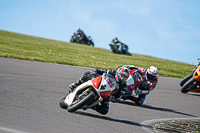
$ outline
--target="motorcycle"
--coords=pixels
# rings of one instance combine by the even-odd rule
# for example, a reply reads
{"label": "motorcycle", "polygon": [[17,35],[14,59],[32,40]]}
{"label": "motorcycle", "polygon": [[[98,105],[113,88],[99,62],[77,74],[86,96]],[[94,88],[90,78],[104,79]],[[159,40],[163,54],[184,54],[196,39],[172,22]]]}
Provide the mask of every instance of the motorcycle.
{"label": "motorcycle", "polygon": [[90,46],[94,47],[94,43],[91,38],[91,36],[85,37],[87,36],[83,33],[78,33],[74,35],[73,35],[70,40],[70,42],[75,43],[85,44]]}
{"label": "motorcycle", "polygon": [[110,96],[111,94],[115,89],[116,84],[116,80],[112,75],[103,73],[105,74],[101,75],[103,76],[99,76],[88,81],[83,83],[77,87],[74,91],[70,93],[66,96],[61,99],[60,102],[60,107],[69,111],[67,112],[74,112],[78,110],[79,109],[86,109],[91,108],[98,104],[104,99]]}
{"label": "motorcycle", "polygon": [[180,86],[182,87],[181,90],[182,93],[186,93],[190,91],[191,92],[199,92],[200,94],[200,58],[198,59],[199,63],[195,68],[195,69],[192,73],[188,75],[180,82]]}
{"label": "motorcycle", "polygon": [[[134,75],[130,75],[126,82],[127,86],[128,87],[122,88],[122,89],[120,93],[121,93],[121,96],[118,98],[117,99],[113,96],[110,97],[110,101],[113,102],[118,102],[120,99],[125,100],[131,100],[137,98],[139,98],[138,90],[140,90],[144,91],[145,89],[145,87],[143,87],[145,83],[142,78],[141,74],[140,74],[139,70],[137,70],[132,74]],[[147,87],[146,89],[148,90]]]}
{"label": "motorcycle", "polygon": [[111,49],[111,51],[109,52],[117,54],[132,55],[128,52],[128,46],[124,44],[119,42],[120,43],[114,44],[109,44],[109,45]]}
{"label": "motorcycle", "polygon": [[122,97],[120,97],[122,98],[120,99],[127,100],[129,96],[134,97],[138,98],[140,96],[135,92],[139,89],[141,89],[140,85],[143,83],[142,77],[140,73],[139,74],[139,70],[136,70],[132,76],[131,74],[127,80],[127,88],[123,88],[121,92]]}

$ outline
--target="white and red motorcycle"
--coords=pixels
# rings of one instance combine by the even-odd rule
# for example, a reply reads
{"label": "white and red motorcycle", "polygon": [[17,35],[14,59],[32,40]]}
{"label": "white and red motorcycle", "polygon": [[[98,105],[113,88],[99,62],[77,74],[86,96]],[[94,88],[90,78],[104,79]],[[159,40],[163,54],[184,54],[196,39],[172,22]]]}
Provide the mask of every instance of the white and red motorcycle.
{"label": "white and red motorcycle", "polygon": [[112,75],[108,74],[103,74],[103,75],[87,81],[78,86],[74,91],[70,93],[66,96],[60,100],[60,107],[68,110],[68,112],[74,112],[78,110],[79,109],[86,109],[91,108],[96,105],[98,104],[104,99],[110,96],[111,94],[114,90],[116,85],[116,81],[114,77]]}

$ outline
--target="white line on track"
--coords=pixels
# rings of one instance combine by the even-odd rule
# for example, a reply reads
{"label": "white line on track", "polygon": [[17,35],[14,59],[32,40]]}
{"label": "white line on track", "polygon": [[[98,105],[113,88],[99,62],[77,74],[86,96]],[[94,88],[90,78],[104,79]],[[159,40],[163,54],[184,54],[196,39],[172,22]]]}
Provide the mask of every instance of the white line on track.
{"label": "white line on track", "polygon": [[27,132],[26,132],[18,130],[5,127],[1,127],[0,125],[0,132],[4,131],[2,132],[15,133],[29,133]]}

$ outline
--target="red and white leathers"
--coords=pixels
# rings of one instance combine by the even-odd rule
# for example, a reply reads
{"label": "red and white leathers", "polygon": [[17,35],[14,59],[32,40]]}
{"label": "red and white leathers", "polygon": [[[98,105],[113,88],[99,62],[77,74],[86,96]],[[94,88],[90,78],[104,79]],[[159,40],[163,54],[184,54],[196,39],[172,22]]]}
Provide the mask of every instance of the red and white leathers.
{"label": "red and white leathers", "polygon": [[148,79],[147,74],[147,69],[143,68],[137,68],[136,66],[130,65],[125,66],[128,67],[130,70],[131,71],[130,74],[133,75],[136,70],[139,70],[139,72],[142,77],[143,82],[145,82],[149,89],[147,90],[140,90],[139,98],[135,98],[133,101],[138,105],[142,105],[146,97],[146,95],[150,93],[156,86],[158,82],[159,74],[157,74],[157,77],[155,79],[151,80]]}

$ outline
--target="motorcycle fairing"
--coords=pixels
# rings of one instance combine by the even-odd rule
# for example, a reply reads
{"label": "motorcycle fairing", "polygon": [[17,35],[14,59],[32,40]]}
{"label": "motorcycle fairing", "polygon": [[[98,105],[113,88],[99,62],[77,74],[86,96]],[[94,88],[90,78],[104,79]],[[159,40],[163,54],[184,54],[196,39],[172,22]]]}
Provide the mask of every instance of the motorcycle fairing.
{"label": "motorcycle fairing", "polygon": [[105,99],[106,98],[110,95],[111,95],[112,91],[110,90],[108,91],[106,91],[100,92],[101,97]]}
{"label": "motorcycle fairing", "polygon": [[[193,77],[198,81],[196,82],[200,82],[200,65],[199,65],[193,74]],[[200,92],[200,86],[198,84],[196,89],[191,89],[191,92]]]}
{"label": "motorcycle fairing", "polygon": [[191,92],[199,92],[200,94],[200,87],[199,85],[197,89],[192,89]]}
{"label": "motorcycle fairing", "polygon": [[[98,87],[102,90],[98,93],[102,96],[101,97],[105,99],[106,98],[112,93],[112,89],[111,91],[112,88],[109,87],[110,83],[110,82],[105,81],[107,80],[102,80],[101,85]],[[106,90],[108,91],[103,91]]]}
{"label": "motorcycle fairing", "polygon": [[134,85],[131,85],[127,86],[130,91],[133,91],[135,87]]}
{"label": "motorcycle fairing", "polygon": [[96,78],[91,80],[93,85],[96,89],[99,89],[100,84],[102,79],[102,77],[98,77]]}
{"label": "motorcycle fairing", "polygon": [[132,76],[130,75],[128,79],[127,80],[127,84],[126,82],[127,86],[135,85],[134,84],[134,80]]}
{"label": "motorcycle fairing", "polygon": [[[112,92],[110,88],[109,90],[109,82],[111,84],[108,80],[108,83],[106,80],[102,80],[102,77],[98,77],[96,78],[91,80],[93,85],[96,89],[100,89],[99,94],[102,98],[107,98]],[[103,91],[103,90],[107,90],[108,91]]]}
{"label": "motorcycle fairing", "polygon": [[85,82],[77,87],[74,91],[67,96],[64,102],[65,104],[69,106],[71,103],[72,105],[72,101],[73,102],[76,95],[79,91],[84,90],[84,89],[90,87],[88,86],[93,86],[92,82],[90,80],[86,82]]}
{"label": "motorcycle fairing", "polygon": [[194,73],[193,76],[197,81],[200,81],[200,64]]}

